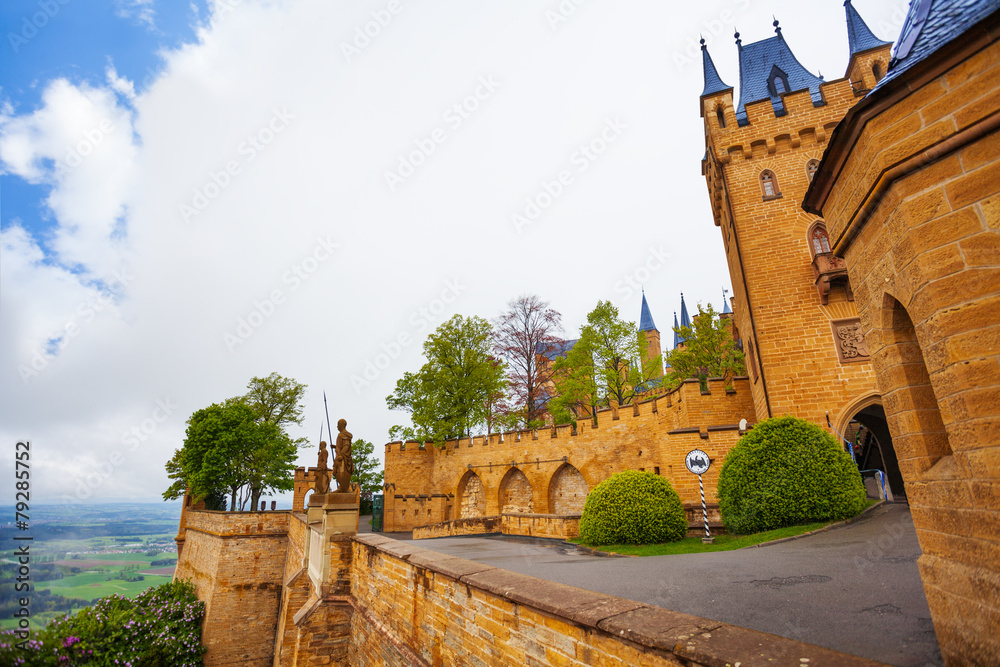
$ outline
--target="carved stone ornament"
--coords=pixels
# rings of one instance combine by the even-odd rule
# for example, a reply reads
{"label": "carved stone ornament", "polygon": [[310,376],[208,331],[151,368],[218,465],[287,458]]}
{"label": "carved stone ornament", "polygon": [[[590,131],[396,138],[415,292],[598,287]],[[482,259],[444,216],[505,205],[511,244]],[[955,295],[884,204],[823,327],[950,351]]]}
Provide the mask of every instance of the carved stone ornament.
{"label": "carved stone ornament", "polygon": [[843,363],[862,362],[870,360],[870,352],[864,336],[864,332],[859,318],[843,319],[831,322],[839,359]]}

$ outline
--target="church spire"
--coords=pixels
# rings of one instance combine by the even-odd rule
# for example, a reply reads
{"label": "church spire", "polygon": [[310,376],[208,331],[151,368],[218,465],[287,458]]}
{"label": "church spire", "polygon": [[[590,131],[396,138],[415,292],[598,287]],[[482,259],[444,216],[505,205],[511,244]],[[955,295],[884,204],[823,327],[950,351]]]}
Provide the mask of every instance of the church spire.
{"label": "church spire", "polygon": [[641,312],[640,316],[639,331],[653,331],[657,330],[650,311],[645,295],[643,290],[642,297]]}
{"label": "church spire", "polygon": [[851,56],[863,51],[890,44],[891,42],[882,41],[876,37],[853,6],[850,0],[845,0],[844,4],[846,12],[850,52]]}
{"label": "church spire", "polygon": [[731,89],[733,88],[724,83],[721,78],[707,49],[705,39],[702,37],[700,41],[703,58],[704,86],[702,97]]}

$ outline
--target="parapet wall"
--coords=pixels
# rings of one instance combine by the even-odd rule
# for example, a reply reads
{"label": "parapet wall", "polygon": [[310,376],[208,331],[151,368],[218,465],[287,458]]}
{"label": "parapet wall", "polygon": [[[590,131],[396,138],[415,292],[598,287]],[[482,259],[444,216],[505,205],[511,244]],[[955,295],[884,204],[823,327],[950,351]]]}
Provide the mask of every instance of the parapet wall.
{"label": "parapet wall", "polygon": [[354,606],[348,664],[357,666],[504,665],[811,665],[872,666],[877,663],[787,639],[572,587],[429,551],[375,534],[355,536],[350,584]]}
{"label": "parapet wall", "polygon": [[616,472],[627,469],[646,470],[667,477],[685,503],[700,502],[698,479],[685,469],[684,458],[688,451],[700,447],[715,463],[704,479],[709,502],[713,502],[719,466],[738,439],[740,419],[754,420],[753,401],[747,378],[735,378],[728,392],[724,380],[710,379],[707,392],[701,392],[697,381],[689,381],[671,393],[621,408],[598,411],[596,427],[590,420],[581,420],[576,425],[483,436],[447,441],[443,448],[415,442],[386,444],[384,527],[386,532],[412,531],[415,527],[463,519],[512,513],[527,514],[578,514],[588,491]]}

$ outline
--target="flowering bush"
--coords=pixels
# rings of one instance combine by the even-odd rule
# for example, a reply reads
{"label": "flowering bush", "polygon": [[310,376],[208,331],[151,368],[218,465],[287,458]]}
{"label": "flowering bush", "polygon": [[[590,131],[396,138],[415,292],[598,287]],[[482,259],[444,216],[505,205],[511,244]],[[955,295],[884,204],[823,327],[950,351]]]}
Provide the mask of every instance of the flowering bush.
{"label": "flowering bush", "polygon": [[0,632],[0,664],[33,667],[92,665],[96,667],[193,667],[202,665],[201,625],[204,615],[204,604],[195,597],[193,585],[186,582],[175,582],[148,589],[131,599],[116,595],[101,598],[91,607],[82,610],[75,615],[55,620],[29,640],[22,641],[13,631]]}

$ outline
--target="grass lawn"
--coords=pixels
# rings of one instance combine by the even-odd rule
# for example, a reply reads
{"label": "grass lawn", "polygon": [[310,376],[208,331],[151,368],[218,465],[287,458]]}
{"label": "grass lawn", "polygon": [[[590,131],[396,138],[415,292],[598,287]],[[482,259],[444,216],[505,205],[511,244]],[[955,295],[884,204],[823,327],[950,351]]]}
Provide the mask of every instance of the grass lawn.
{"label": "grass lawn", "polygon": [[[734,550],[762,543],[803,534],[827,526],[834,521],[798,525],[749,535],[731,535],[727,534],[716,536],[714,544],[703,544],[700,537],[688,537],[676,542],[648,545],[603,545],[599,547],[592,547],[604,551],[635,556],[654,556]],[[583,544],[578,538],[570,541],[579,544]]]}
{"label": "grass lawn", "polygon": [[131,597],[151,587],[171,582],[172,577],[167,576],[145,575],[143,581],[131,582],[120,580],[107,580],[108,574],[80,574],[65,577],[58,580],[42,582],[36,586],[41,590],[49,590],[54,593],[70,598],[79,598],[92,601],[113,594],[118,594]]}

